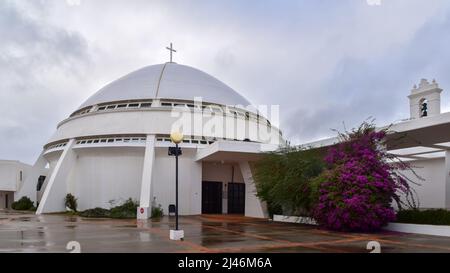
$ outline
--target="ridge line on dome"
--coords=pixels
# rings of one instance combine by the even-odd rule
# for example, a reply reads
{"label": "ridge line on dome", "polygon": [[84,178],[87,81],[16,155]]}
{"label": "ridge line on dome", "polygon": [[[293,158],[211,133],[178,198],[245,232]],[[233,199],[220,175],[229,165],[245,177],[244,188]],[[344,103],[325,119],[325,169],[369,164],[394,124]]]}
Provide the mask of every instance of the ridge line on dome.
{"label": "ridge line on dome", "polygon": [[165,63],[161,71],[159,78],[157,87],[156,91],[155,98],[158,98],[159,93],[160,85],[165,69],[167,65],[167,63]]}

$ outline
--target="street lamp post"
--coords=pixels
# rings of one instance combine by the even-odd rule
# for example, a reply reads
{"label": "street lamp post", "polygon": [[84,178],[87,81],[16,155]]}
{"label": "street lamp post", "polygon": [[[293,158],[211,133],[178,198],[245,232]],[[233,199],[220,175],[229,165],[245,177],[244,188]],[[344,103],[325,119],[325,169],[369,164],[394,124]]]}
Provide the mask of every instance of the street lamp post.
{"label": "street lamp post", "polygon": [[181,143],[183,139],[183,134],[182,134],[178,132],[175,132],[170,135],[172,142],[174,142],[176,146],[174,147],[170,147],[169,150],[169,155],[175,156],[176,163],[175,170],[175,215],[176,221],[175,226],[175,230],[170,230],[170,239],[173,240],[182,240],[184,237],[184,232],[183,230],[179,230],[178,207],[178,156],[181,155],[181,148],[179,148],[179,143]]}
{"label": "street lamp post", "polygon": [[176,156],[175,154],[176,162],[176,168],[175,183],[176,191],[175,189],[176,195],[176,208],[175,212],[176,222],[176,229],[177,231],[179,226],[178,223],[179,223],[178,218],[178,211],[179,213],[178,206],[178,162],[179,150],[178,143],[174,143],[176,144]]}

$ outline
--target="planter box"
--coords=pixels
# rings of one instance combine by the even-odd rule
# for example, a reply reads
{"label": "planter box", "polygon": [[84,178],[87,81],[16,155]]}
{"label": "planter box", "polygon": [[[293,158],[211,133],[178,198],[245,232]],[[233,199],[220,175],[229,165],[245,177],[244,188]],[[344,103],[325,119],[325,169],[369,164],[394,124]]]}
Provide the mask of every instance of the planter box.
{"label": "planter box", "polygon": [[296,223],[300,224],[317,225],[316,221],[313,219],[309,217],[293,216],[275,215],[273,217],[273,221],[278,222]]}
{"label": "planter box", "polygon": [[384,227],[385,230],[401,232],[408,233],[422,234],[427,235],[443,236],[450,237],[450,226],[436,225],[413,224],[399,223],[389,223],[388,226]]}

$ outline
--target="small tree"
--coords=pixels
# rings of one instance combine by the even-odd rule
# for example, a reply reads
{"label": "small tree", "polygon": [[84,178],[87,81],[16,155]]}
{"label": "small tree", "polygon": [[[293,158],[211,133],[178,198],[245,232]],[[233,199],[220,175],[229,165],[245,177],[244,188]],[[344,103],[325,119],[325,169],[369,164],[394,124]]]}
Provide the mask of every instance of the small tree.
{"label": "small tree", "polygon": [[400,209],[404,204],[399,195],[412,196],[407,177],[400,174],[399,170],[411,169],[409,165],[398,160],[394,163],[396,157],[386,152],[383,148],[385,137],[388,129],[377,131],[372,123],[364,122],[361,126],[349,133],[339,134],[342,142],[335,147],[330,148],[325,159],[328,168],[318,179],[316,195],[318,199],[314,211],[314,218],[324,227],[335,230],[350,231],[376,231],[389,222],[395,220],[395,211],[391,204],[396,201]]}
{"label": "small tree", "polygon": [[65,206],[75,212],[77,212],[77,198],[75,198],[75,196],[69,193],[69,194],[66,195],[65,200]]}
{"label": "small tree", "polygon": [[267,202],[270,215],[271,214],[309,215],[314,202],[311,198],[311,181],[322,172],[324,165],[320,155],[315,150],[305,150],[296,148],[288,147],[273,153],[269,153],[261,160],[256,164],[255,173],[255,179],[258,197]]}
{"label": "small tree", "polygon": [[21,197],[18,201],[13,202],[11,207],[15,210],[32,210],[34,209],[33,202],[31,199],[25,196]]}

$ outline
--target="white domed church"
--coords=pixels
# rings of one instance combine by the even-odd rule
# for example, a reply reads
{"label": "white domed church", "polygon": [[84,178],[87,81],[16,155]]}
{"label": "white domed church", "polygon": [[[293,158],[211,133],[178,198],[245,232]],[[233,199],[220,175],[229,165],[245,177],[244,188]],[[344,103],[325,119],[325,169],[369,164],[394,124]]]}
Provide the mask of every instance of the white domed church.
{"label": "white domed church", "polygon": [[183,132],[184,138],[181,144],[182,154],[179,159],[179,213],[184,216],[206,213],[218,213],[241,214],[254,217],[266,217],[266,209],[256,196],[251,164],[260,157],[262,152],[276,149],[283,141],[281,132],[255,108],[247,107],[251,104],[241,95],[217,79],[192,67],[169,62],[139,69],[109,84],[94,94],[69,116],[57,125],[57,130],[44,146],[41,154],[15,194],[15,200],[25,195],[40,203],[36,214],[65,211],[64,198],[69,192],[78,198],[78,209],[83,210],[98,207],[110,208],[111,203],[119,203],[129,198],[139,200],[138,218],[149,218],[152,206],[161,205],[167,215],[169,205],[175,204],[175,158],[168,155],[168,148],[175,145],[170,141],[170,134],[175,131]]}

